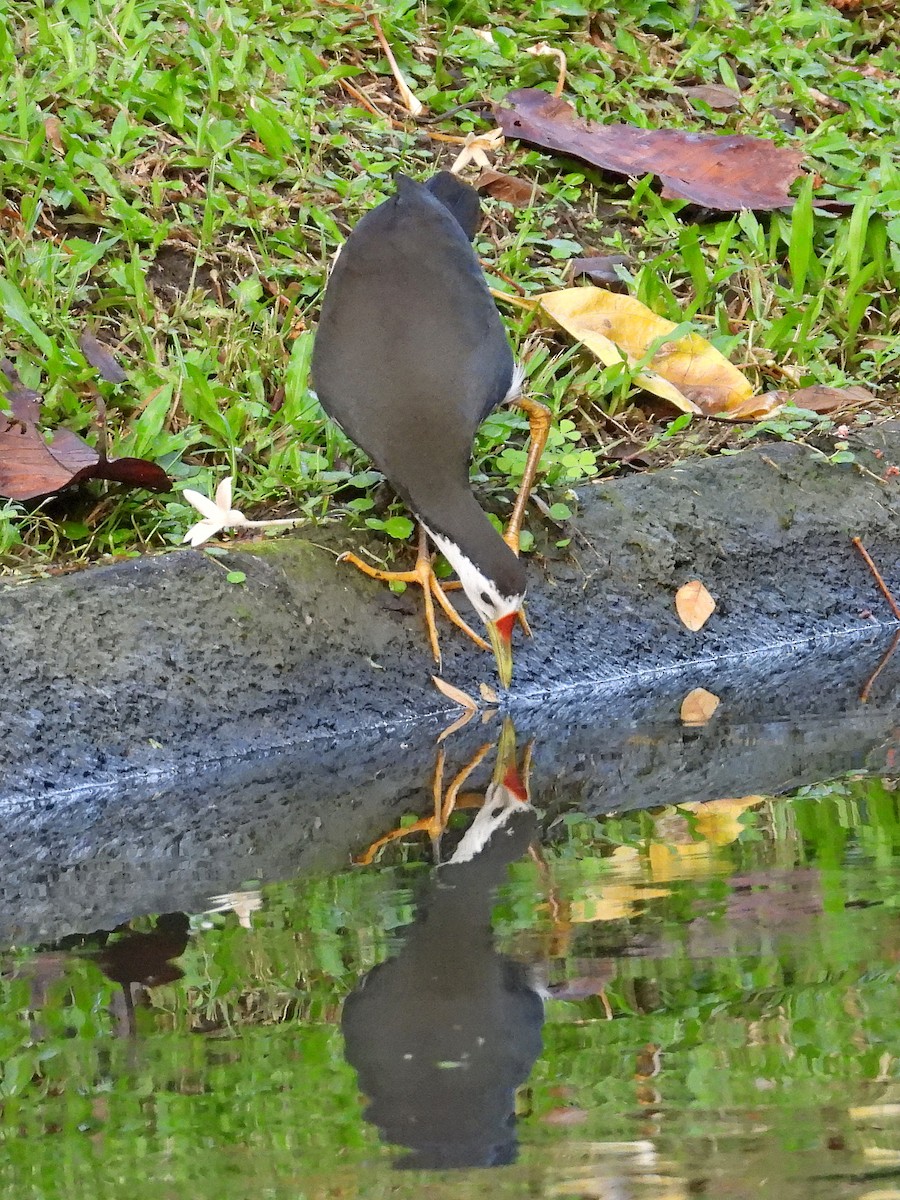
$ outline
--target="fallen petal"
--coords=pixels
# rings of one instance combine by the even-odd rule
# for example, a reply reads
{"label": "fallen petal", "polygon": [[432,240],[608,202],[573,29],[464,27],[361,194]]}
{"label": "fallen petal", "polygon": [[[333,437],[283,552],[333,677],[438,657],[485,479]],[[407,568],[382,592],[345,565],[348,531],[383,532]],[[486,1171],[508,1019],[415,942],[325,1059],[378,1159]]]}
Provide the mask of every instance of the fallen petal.
{"label": "fallen petal", "polygon": [[189,528],[183,537],[183,542],[189,542],[191,546],[195,548],[215,535],[224,527],[219,521],[204,519]]}
{"label": "fallen petal", "polygon": [[182,495],[185,500],[200,512],[203,517],[213,522],[219,522],[224,514],[222,509],[208,497],[192,489],[184,489]]}
{"label": "fallen petal", "polygon": [[232,506],[232,491],[233,477],[229,475],[223,478],[216,490],[215,495],[215,503],[216,507],[225,511],[231,510]]}

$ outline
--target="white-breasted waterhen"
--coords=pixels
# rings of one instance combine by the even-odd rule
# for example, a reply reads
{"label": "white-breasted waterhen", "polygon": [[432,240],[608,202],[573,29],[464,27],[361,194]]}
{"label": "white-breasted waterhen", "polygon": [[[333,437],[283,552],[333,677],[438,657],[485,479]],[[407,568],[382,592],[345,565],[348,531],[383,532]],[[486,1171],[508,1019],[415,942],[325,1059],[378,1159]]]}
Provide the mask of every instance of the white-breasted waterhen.
{"label": "white-breasted waterhen", "polygon": [[[396,193],[360,220],[344,245],[327,285],[312,360],[313,383],[323,408],[373,461],[421,524],[417,565],[412,572],[379,571],[351,555],[345,556],[372,577],[422,585],[432,650],[440,663],[433,599],[479,644],[487,646],[456,613],[433,573],[425,535],[445,554],[474,608],[486,624],[504,687],[512,674],[512,631],[521,611],[527,578],[518,556],[519,533],[526,502],[549,427],[549,411],[518,394],[521,380],[502,324],[471,243],[481,212],[476,191],[446,171],[420,184],[398,173]],[[532,440],[522,484],[506,536],[499,535],[472,495],[469,472],[473,440],[480,422],[504,399],[516,403],[528,414]]]}

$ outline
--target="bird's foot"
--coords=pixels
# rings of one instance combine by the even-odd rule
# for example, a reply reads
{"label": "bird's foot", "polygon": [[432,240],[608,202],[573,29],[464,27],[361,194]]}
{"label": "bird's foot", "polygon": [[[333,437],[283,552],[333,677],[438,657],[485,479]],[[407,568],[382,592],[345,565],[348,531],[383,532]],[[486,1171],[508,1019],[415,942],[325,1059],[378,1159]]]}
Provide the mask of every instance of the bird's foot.
{"label": "bird's foot", "polygon": [[435,575],[431,558],[426,549],[423,554],[421,541],[419,555],[414,569],[410,571],[389,571],[377,568],[365,562],[353,553],[341,554],[339,561],[347,561],[372,578],[387,582],[399,582],[418,585],[422,588],[425,608],[425,617],[431,649],[436,663],[442,663],[434,607],[434,599],[438,602],[448,619],[482,649],[490,649],[488,643],[473,630],[458,613],[446,595],[443,587]]}

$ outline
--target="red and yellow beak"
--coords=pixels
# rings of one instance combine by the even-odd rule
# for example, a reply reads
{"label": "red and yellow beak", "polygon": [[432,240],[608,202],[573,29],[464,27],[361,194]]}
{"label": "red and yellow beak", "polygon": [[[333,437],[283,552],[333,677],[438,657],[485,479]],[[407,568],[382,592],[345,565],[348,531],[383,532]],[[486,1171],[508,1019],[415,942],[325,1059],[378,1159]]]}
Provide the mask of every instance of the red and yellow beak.
{"label": "red and yellow beak", "polygon": [[488,637],[496,659],[501,685],[505,688],[509,687],[511,680],[513,667],[512,652],[512,634],[518,618],[518,613],[514,612],[500,618],[495,622],[487,622]]}

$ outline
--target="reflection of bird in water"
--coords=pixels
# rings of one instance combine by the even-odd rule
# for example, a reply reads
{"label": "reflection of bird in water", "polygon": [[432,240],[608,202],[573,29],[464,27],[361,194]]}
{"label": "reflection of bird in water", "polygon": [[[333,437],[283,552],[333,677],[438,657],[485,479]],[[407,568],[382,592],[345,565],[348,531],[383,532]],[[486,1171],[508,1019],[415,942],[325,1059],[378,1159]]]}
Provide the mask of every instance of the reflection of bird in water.
{"label": "reflection of bird in water", "polygon": [[120,1011],[114,1008],[121,1034],[136,1035],[135,1007],[135,988],[150,988],[177,981],[183,977],[183,971],[172,960],[180,956],[187,947],[190,925],[188,915],[177,912],[162,915],[157,918],[155,928],[146,932],[130,931],[122,939],[107,941],[95,959],[106,976],[121,986],[124,1008]]}
{"label": "reflection of bird in water", "polygon": [[[118,1036],[132,1037],[136,1034],[135,1011],[135,989],[149,988],[177,981],[184,973],[172,960],[183,954],[188,942],[190,923],[185,913],[169,913],[157,917],[154,929],[143,932],[131,930],[126,924],[112,931],[98,931],[88,935],[70,935],[56,944],[52,950],[38,950],[31,962],[24,964],[20,972],[31,980],[30,1008],[38,1011],[47,1006],[50,987],[66,977],[68,966],[74,956],[93,961],[109,979],[121,987],[122,993],[113,997],[110,1010],[115,1020],[115,1031]],[[41,1025],[34,1025],[35,1036],[43,1037]],[[124,935],[118,938],[111,936],[119,933]]]}
{"label": "reflection of bird in water", "polygon": [[397,1164],[405,1168],[441,1168],[503,1165],[516,1159],[515,1096],[541,1050],[543,1001],[529,981],[527,968],[496,951],[490,921],[495,889],[503,880],[507,866],[525,853],[536,831],[535,815],[515,772],[498,757],[498,766],[482,807],[448,863],[437,868],[398,954],[369,973],[345,1002],[342,1021],[347,1056],[370,1102],[365,1114],[385,1139],[412,1151]]}

